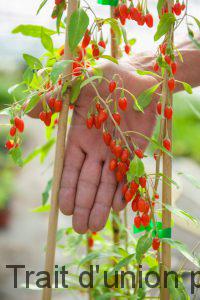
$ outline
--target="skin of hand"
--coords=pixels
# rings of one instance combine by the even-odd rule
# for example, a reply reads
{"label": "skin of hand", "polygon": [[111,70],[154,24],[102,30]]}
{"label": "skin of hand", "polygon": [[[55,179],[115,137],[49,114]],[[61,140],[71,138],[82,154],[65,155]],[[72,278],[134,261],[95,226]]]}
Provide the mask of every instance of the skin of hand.
{"label": "skin of hand", "polygon": [[[123,182],[118,184],[113,173],[109,169],[109,162],[112,156],[109,149],[104,143],[102,137],[102,129],[100,130],[93,128],[91,130],[87,129],[86,124],[87,113],[92,101],[96,94],[92,86],[88,85],[82,91],[75,105],[71,126],[69,130],[66,149],[66,153],[59,197],[60,210],[66,215],[73,215],[73,226],[76,232],[83,234],[89,230],[94,231],[99,231],[104,227],[108,218],[111,208],[117,212],[123,209],[126,205],[122,197],[122,188]],[[133,100],[130,96],[126,95],[128,100],[128,109],[124,112],[120,112],[122,117],[121,126],[122,131],[129,130],[139,132],[147,136],[151,136],[156,122],[156,117],[155,113],[156,107],[156,95],[149,106],[145,109],[144,113],[133,110]],[[124,83],[124,88],[129,91],[137,97],[143,91],[158,83],[153,77],[136,75],[132,67],[124,62],[121,66],[110,63],[102,66],[103,72],[105,77],[111,80],[114,74],[119,74]],[[99,94],[105,99],[109,93],[107,81],[103,81],[98,87]],[[137,146],[144,150],[147,145],[147,141],[137,134],[132,136]]]}

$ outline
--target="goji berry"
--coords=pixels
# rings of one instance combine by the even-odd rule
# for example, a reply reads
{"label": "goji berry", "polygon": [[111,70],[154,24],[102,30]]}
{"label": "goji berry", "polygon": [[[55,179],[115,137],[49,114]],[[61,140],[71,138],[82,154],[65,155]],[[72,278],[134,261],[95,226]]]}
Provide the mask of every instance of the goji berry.
{"label": "goji berry", "polygon": [[118,102],[119,108],[123,111],[125,111],[127,107],[127,101],[126,97],[122,97],[124,98],[120,98]]}

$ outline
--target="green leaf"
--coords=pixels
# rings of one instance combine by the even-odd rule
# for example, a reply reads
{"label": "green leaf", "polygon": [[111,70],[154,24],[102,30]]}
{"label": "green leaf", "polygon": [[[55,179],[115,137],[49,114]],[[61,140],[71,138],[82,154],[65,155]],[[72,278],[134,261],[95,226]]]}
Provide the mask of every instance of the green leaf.
{"label": "green leaf", "polygon": [[48,212],[50,211],[51,205],[49,204],[46,205],[37,207],[31,210],[31,212],[35,213],[39,213]]}
{"label": "green leaf", "polygon": [[136,42],[136,39],[134,38],[128,40],[128,45],[129,43],[132,47]]}
{"label": "green leaf", "polygon": [[7,107],[9,108],[6,108],[2,110],[0,110],[0,115],[7,116],[11,117],[12,116],[12,112],[11,107]]}
{"label": "green leaf", "polygon": [[37,70],[42,68],[43,66],[40,60],[37,58],[28,54],[23,54],[23,57],[27,64],[31,69],[35,69]]}
{"label": "green leaf", "polygon": [[88,27],[89,23],[89,18],[86,12],[81,8],[80,8],[77,10],[71,15],[69,23],[68,30],[69,46],[71,51],[73,52],[83,37]]}
{"label": "green leaf", "polygon": [[53,53],[54,48],[53,46],[53,42],[51,38],[48,34],[47,35],[43,29],[41,31],[41,41],[44,48],[48,51],[52,53]]}
{"label": "green leaf", "polygon": [[32,82],[33,78],[33,70],[32,69],[28,67],[25,71],[23,75],[23,81],[28,85]]}
{"label": "green leaf", "polygon": [[152,236],[151,232],[147,232],[146,234],[140,237],[137,243],[136,248],[136,259],[138,263],[139,264],[140,264],[145,253],[148,251],[152,244]]}
{"label": "green leaf", "polygon": [[141,159],[139,159],[136,155],[132,161],[131,161],[129,169],[127,173],[127,178],[128,182],[131,182],[135,177],[138,178],[144,175],[145,173],[144,165]]}
{"label": "green leaf", "polygon": [[187,212],[183,210],[176,207],[165,204],[165,207],[174,214],[182,218],[187,221],[191,221],[194,224],[198,226],[200,226],[200,219],[196,218],[192,216]]}
{"label": "green leaf", "polygon": [[78,78],[73,82],[70,96],[70,103],[73,103],[71,104],[75,103],[75,102],[78,98],[80,94],[81,89],[81,85],[83,81],[81,78]]}
{"label": "green leaf", "polygon": [[162,11],[163,6],[164,8],[165,0],[159,0],[157,4],[157,7],[158,15],[161,15]]}
{"label": "green leaf", "polygon": [[169,238],[165,238],[163,239],[162,240],[162,241],[170,245],[180,252],[180,253],[196,266],[197,266],[199,269],[200,265],[198,258],[193,255],[192,254],[190,250],[188,249],[186,245],[179,241],[174,240]]}
{"label": "green leaf", "polygon": [[195,21],[197,25],[199,28],[200,30],[200,23],[199,19],[195,18],[197,17],[192,16],[192,17]]}
{"label": "green leaf", "polygon": [[53,180],[52,179],[48,181],[45,189],[43,193],[42,194],[42,204],[43,206],[46,205],[47,201],[48,202],[50,191],[51,191],[52,183]]}
{"label": "green leaf", "polygon": [[[137,98],[140,107],[142,107],[142,109],[146,109],[144,108],[148,107],[152,100],[152,97],[153,95],[161,84],[162,83],[159,83],[141,93],[138,98],[138,100]],[[136,106],[133,108],[137,110],[137,107]]]}
{"label": "green leaf", "polygon": [[40,100],[40,96],[39,98],[38,93],[34,93],[30,98],[28,102],[28,104],[25,109],[25,113],[27,113],[31,111],[38,103]]}
{"label": "green leaf", "polygon": [[66,232],[66,229],[64,228],[62,228],[58,230],[56,236],[56,242],[59,242],[64,236]]}
{"label": "green leaf", "polygon": [[23,166],[22,153],[22,152],[21,148],[17,147],[19,148],[14,148],[9,151],[9,155],[10,154],[12,158],[15,163],[16,164],[21,167]]}
{"label": "green leaf", "polygon": [[183,86],[185,91],[189,94],[192,94],[193,92],[191,85],[185,82],[180,82]]}
{"label": "green leaf", "polygon": [[160,77],[158,78],[162,77],[157,74],[151,71],[141,70],[137,70],[136,72],[140,75],[142,76],[147,75],[151,75],[156,77]]}
{"label": "green leaf", "polygon": [[104,20],[105,25],[106,24],[109,24],[115,35],[115,37],[117,44],[121,44],[122,32],[122,31],[119,25],[118,21],[112,18],[108,18]]}
{"label": "green leaf", "polygon": [[48,36],[56,34],[56,31],[52,30],[42,26],[36,25],[20,25],[13,29],[12,33],[15,34],[20,33],[26,36],[30,36],[36,38],[40,38],[42,30],[46,33],[44,34],[50,35]]}
{"label": "green leaf", "polygon": [[100,57],[108,60],[116,64],[118,64],[118,60],[115,58],[109,55],[101,55]]}
{"label": "green leaf", "polygon": [[161,18],[157,28],[157,31],[154,37],[154,40],[157,41],[164,35],[168,32],[169,32],[169,31],[174,24],[176,20],[175,16],[173,15],[175,14],[169,13],[165,13]]}
{"label": "green leaf", "polygon": [[189,300],[190,298],[185,288],[181,279],[179,277],[178,280],[178,287],[176,287],[175,275],[173,274],[169,274],[167,278],[167,285],[171,298],[171,299],[182,300]]}
{"label": "green leaf", "polygon": [[80,90],[81,89],[92,82],[93,81],[98,79],[102,79],[102,77],[100,76],[91,76],[91,77],[83,81],[81,79],[82,82],[80,86]]}
{"label": "green leaf", "polygon": [[8,91],[9,94],[12,95],[16,93],[17,93],[18,89],[22,88],[20,87],[25,83],[22,82],[18,84],[16,84],[14,85],[9,88]]}
{"label": "green leaf", "polygon": [[92,252],[87,255],[79,262],[79,266],[84,265],[89,262],[90,262],[95,259],[99,258],[100,254],[100,252],[92,251],[94,252]]}
{"label": "green leaf", "polygon": [[49,0],[43,0],[40,5],[37,11],[37,15],[38,15],[40,11],[44,6],[47,2]]}
{"label": "green leaf", "polygon": [[55,63],[52,69],[52,71],[50,77],[51,80],[54,85],[57,81],[59,77],[59,75],[61,75],[64,71],[66,68],[68,64],[74,62],[71,60],[62,60],[64,61],[59,61]]}
{"label": "green leaf", "polygon": [[110,277],[114,275],[116,271],[122,270],[121,269],[129,264],[133,259],[135,255],[136,254],[131,254],[129,255],[118,262],[114,267],[108,274],[108,277]]}

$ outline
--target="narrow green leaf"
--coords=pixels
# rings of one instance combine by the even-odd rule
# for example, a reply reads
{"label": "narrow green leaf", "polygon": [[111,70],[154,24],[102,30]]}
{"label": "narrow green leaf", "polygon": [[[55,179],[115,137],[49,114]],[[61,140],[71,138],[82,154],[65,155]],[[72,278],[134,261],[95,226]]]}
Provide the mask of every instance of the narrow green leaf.
{"label": "narrow green leaf", "polygon": [[81,85],[83,81],[81,78],[77,78],[74,82],[73,81],[72,88],[70,96],[70,103],[73,103],[71,104],[76,103],[74,102],[78,99],[81,89]]}
{"label": "narrow green leaf", "polygon": [[169,13],[165,13],[161,18],[157,28],[157,31],[154,37],[154,40],[157,41],[171,29],[171,26],[173,26],[176,20],[176,19],[174,15],[175,14]]}
{"label": "narrow green leaf", "polygon": [[40,38],[41,36],[41,31],[43,30],[45,33],[46,34],[50,36],[56,34],[56,31],[52,30],[42,26],[36,25],[20,25],[13,29],[12,33],[14,34],[21,33],[23,35],[32,37],[36,38]]}
{"label": "narrow green leaf", "polygon": [[37,11],[37,15],[38,15],[40,11],[48,1],[49,0],[43,0],[40,5]]}
{"label": "narrow green leaf", "polygon": [[185,288],[181,279],[179,277],[178,280],[178,287],[176,287],[175,275],[173,274],[169,274],[167,278],[167,285],[171,298],[171,299],[182,300],[189,300],[190,298]]}
{"label": "narrow green leaf", "polygon": [[74,61],[70,60],[62,60],[64,61],[59,61],[55,63],[52,69],[52,71],[50,77],[51,80],[54,85],[57,81],[59,77],[59,75],[61,75],[64,71],[68,64],[72,63]]}
{"label": "narrow green leaf", "polygon": [[193,92],[191,85],[185,82],[180,82],[183,86],[185,91],[189,94],[192,94]]}
{"label": "narrow green leaf", "polygon": [[15,164],[16,164],[20,167],[24,166],[23,165],[22,152],[21,148],[17,147],[19,148],[14,148],[9,151],[9,153],[11,156]]}
{"label": "narrow green leaf", "polygon": [[50,191],[51,191],[52,183],[53,180],[52,179],[48,181],[44,191],[42,194],[42,204],[43,206],[46,205],[47,201],[48,202]]}
{"label": "narrow green leaf", "polygon": [[48,51],[52,53],[53,53],[53,49],[54,50],[52,38],[47,34],[46,34],[44,30],[42,28],[41,33],[41,41],[44,48]]}
{"label": "narrow green leaf", "polygon": [[200,30],[200,23],[199,19],[195,18],[197,17],[192,16],[192,17],[195,21],[197,25],[199,28]]}
{"label": "narrow green leaf", "polygon": [[127,266],[133,259],[135,255],[136,254],[131,254],[129,255],[118,262],[110,272],[109,271],[108,278],[114,275],[116,271],[120,271],[123,267]]}
{"label": "narrow green leaf", "polygon": [[139,75],[143,76],[144,75],[151,75],[156,77],[160,77],[158,78],[162,77],[157,74],[151,71],[142,70],[138,70],[136,71]]}
{"label": "narrow green leaf", "polygon": [[40,96],[39,98],[38,93],[34,93],[30,98],[27,105],[25,109],[25,113],[27,113],[31,111],[38,103],[40,100]]}
{"label": "narrow green leaf", "polygon": [[88,27],[89,23],[89,18],[86,12],[81,8],[80,8],[77,10],[71,15],[69,23],[68,30],[69,46],[71,51],[73,52],[83,37]]}
{"label": "narrow green leaf", "polygon": [[176,215],[187,221],[190,221],[197,226],[200,226],[200,219],[194,217],[187,212],[183,210],[176,207],[165,204],[165,207],[175,215]]}
{"label": "narrow green leaf", "polygon": [[23,57],[27,64],[31,69],[35,69],[37,70],[42,68],[43,67],[41,61],[37,58],[31,55],[27,54],[23,54]]}
{"label": "narrow green leaf", "polygon": [[31,210],[31,212],[35,213],[39,213],[48,212],[50,211],[51,205],[49,204],[46,205],[37,207]]}
{"label": "narrow green leaf", "polygon": [[159,0],[157,4],[157,7],[158,15],[161,15],[162,11],[163,6],[164,8],[165,0]]}
{"label": "narrow green leaf", "polygon": [[[154,94],[161,84],[162,83],[159,83],[141,93],[138,98],[138,100],[137,98],[140,108],[141,106],[143,110],[144,109],[149,106],[150,102],[151,104],[153,94]],[[136,106],[135,109],[137,109]]]}
{"label": "narrow green leaf", "polygon": [[101,55],[100,57],[108,60],[116,64],[118,64],[118,60],[115,58],[109,55]]}
{"label": "narrow green leaf", "polygon": [[137,243],[136,248],[136,259],[138,263],[139,264],[140,264],[145,253],[148,251],[152,244],[152,236],[151,232],[147,232],[147,233],[140,237]]}
{"label": "narrow green leaf", "polygon": [[115,35],[115,37],[117,44],[121,44],[122,35],[122,31],[119,25],[118,21],[112,18],[108,18],[104,20],[105,25],[106,24],[109,24]]}
{"label": "narrow green leaf", "polygon": [[32,83],[33,77],[33,70],[32,69],[28,67],[25,71],[23,75],[23,81],[28,85],[30,85],[31,81]]}
{"label": "narrow green leaf", "polygon": [[81,89],[95,80],[99,79],[103,79],[102,78],[101,76],[93,76],[83,81],[82,82],[80,86],[80,90]]}

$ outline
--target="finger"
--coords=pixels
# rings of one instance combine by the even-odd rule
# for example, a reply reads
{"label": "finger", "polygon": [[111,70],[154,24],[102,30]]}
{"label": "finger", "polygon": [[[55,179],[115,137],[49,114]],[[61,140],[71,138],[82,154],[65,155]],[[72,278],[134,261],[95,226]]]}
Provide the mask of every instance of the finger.
{"label": "finger", "polygon": [[89,229],[92,231],[98,231],[102,229],[105,225],[108,218],[116,188],[117,185],[115,177],[113,172],[110,172],[109,167],[109,160],[107,160],[103,167],[102,175],[100,183],[93,208],[92,209],[89,220]]}
{"label": "finger", "polygon": [[64,166],[61,183],[61,186],[59,194],[59,203],[60,209],[64,215],[72,215],[74,210],[74,206],[77,186],[79,176],[85,157],[85,155],[79,147],[74,145],[71,141],[67,147]]}
{"label": "finger", "polygon": [[102,169],[102,165],[100,161],[96,160],[88,156],[84,162],[79,179],[77,189],[73,219],[73,226],[76,232],[83,234],[87,232],[88,228],[88,223],[91,209],[92,209],[97,190],[101,176]]}
{"label": "finger", "polygon": [[124,182],[120,182],[118,185],[118,186],[115,193],[114,198],[112,205],[113,210],[116,212],[118,212],[122,210],[126,207],[126,203],[124,199],[123,198],[122,192],[122,188],[124,184]]}

